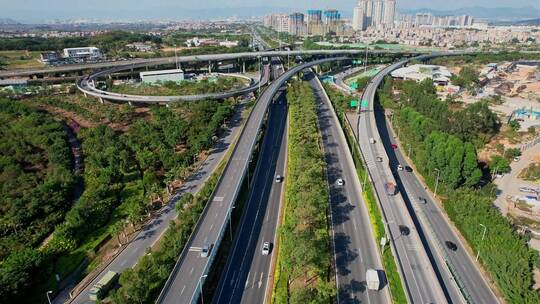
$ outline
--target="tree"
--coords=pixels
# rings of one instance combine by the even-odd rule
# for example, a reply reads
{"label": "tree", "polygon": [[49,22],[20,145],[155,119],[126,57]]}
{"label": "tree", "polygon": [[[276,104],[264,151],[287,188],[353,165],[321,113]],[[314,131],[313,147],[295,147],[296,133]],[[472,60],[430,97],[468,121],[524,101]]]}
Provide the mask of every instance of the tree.
{"label": "tree", "polygon": [[494,155],[489,163],[489,167],[492,174],[507,173],[511,171],[511,168],[509,163],[507,159],[499,155]]}
{"label": "tree", "polygon": [[518,121],[514,119],[515,120],[511,120],[508,124],[509,127],[514,131],[518,131],[521,127],[520,123],[518,122],[520,121]]}

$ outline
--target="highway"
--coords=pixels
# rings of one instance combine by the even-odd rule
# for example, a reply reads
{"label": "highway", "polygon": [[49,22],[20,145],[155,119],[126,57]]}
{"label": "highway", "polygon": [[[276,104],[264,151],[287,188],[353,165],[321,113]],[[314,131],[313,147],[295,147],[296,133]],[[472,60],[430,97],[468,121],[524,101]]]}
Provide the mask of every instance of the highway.
{"label": "highway", "polygon": [[[423,235],[427,250],[432,253],[431,258],[438,273],[439,280],[445,283],[447,300],[451,302],[494,303],[499,302],[463,245],[457,235],[457,230],[452,226],[442,210],[420,183],[418,177],[414,174],[394,170],[394,176],[406,205],[403,209],[407,210],[420,231]],[[394,138],[391,128],[387,125],[382,112],[374,107],[375,93],[385,75],[407,63],[408,59],[389,66],[381,71],[371,82],[361,98],[368,101],[370,107],[363,110],[357,123],[357,137],[373,178],[377,186],[378,172],[384,172],[379,167],[389,164],[390,168],[395,168],[399,162],[405,166],[406,162],[401,150],[390,148]],[[451,241],[458,245],[458,250],[453,251],[442,245],[446,241]],[[374,158],[376,154],[383,157],[384,163],[374,164]],[[440,56],[456,55],[454,54],[443,53],[420,57],[426,58]],[[367,138],[374,138],[378,141],[376,145],[370,144]],[[427,202],[421,203],[419,198],[425,198]],[[406,278],[406,285],[411,284]],[[378,119],[375,124],[375,115]],[[390,230],[394,225],[389,225]],[[459,293],[460,288],[463,292]]]}
{"label": "highway", "polygon": [[[206,62],[221,61],[239,59],[252,59],[262,57],[266,57],[306,55],[349,55],[364,54],[365,50],[344,49],[340,50],[306,50],[274,51],[247,52],[184,56],[143,59],[136,59],[124,61],[119,61],[69,65],[35,69],[28,69],[0,71],[0,78],[19,77],[44,74],[57,73],[64,73],[77,71],[101,69],[115,67],[126,67],[126,69],[137,68],[170,64],[192,62]],[[411,52],[388,50],[371,50],[369,54],[419,54],[419,51]]]}
{"label": "highway", "polygon": [[[438,262],[443,268],[447,265],[455,276],[457,283],[463,290],[463,296],[471,303],[498,303],[499,301],[485,280],[477,265],[458,236],[458,231],[451,223],[440,206],[425,188],[416,174],[395,170],[395,176],[412,216],[416,217],[430,239],[431,250],[440,252],[443,262]],[[391,149],[391,144],[396,142],[397,138],[393,132],[389,123],[385,118],[383,112],[375,110],[375,115],[379,132],[388,156],[391,168],[396,168],[398,164],[410,165],[404,156],[403,149],[407,150],[408,147],[400,147],[400,149]],[[458,250],[452,251],[444,245],[447,240],[458,245]],[[420,201],[419,198],[426,198],[425,203]],[[374,80],[373,88],[376,82]]]}
{"label": "highway", "polygon": [[104,77],[118,71],[125,69],[124,67],[118,67],[94,73],[80,80],[77,84],[78,89],[85,94],[105,100],[120,102],[126,102],[138,104],[165,104],[184,101],[198,101],[208,99],[224,99],[242,95],[256,91],[261,87],[267,84],[270,70],[268,65],[263,65],[261,72],[260,79],[255,82],[250,78],[240,75],[236,77],[245,77],[250,80],[249,86],[239,89],[225,92],[201,94],[195,95],[161,96],[150,96],[123,94],[100,90],[95,87],[95,80],[101,77]]}
{"label": "highway", "polygon": [[[194,303],[200,296],[200,286],[203,282],[217,251],[230,215],[231,209],[237,197],[241,185],[246,175],[249,161],[253,152],[258,135],[270,104],[275,94],[290,78],[303,69],[326,62],[349,59],[345,57],[316,60],[296,66],[271,83],[258,100],[249,116],[229,161],[210,201],[203,212],[188,242],[164,287],[158,299],[158,303]],[[201,257],[200,251],[201,247],[213,244],[214,248],[210,252],[208,257]]]}
{"label": "highway", "polygon": [[[238,232],[235,236],[231,252],[213,299],[212,303],[265,303],[267,293],[272,286],[269,286],[269,280],[273,275],[271,267],[273,255],[278,253],[271,250],[270,255],[262,255],[262,247],[264,242],[270,242],[272,250],[276,242],[276,232],[278,224],[279,213],[285,182],[275,183],[275,175],[284,176],[287,153],[287,136],[286,132],[287,122],[287,107],[284,89],[280,90],[270,106],[266,129],[259,158],[251,184],[249,198],[245,205]],[[283,72],[283,65],[273,65],[274,80],[278,78]]]}
{"label": "highway", "polygon": [[94,303],[89,298],[88,292],[91,287],[101,279],[105,273],[110,270],[117,272],[121,272],[126,269],[134,267],[141,257],[146,253],[146,249],[150,247],[158,241],[161,236],[169,226],[170,222],[177,216],[174,206],[182,195],[189,192],[194,194],[200,190],[204,183],[214,171],[222,160],[226,152],[233,141],[238,135],[241,129],[240,127],[242,119],[241,114],[242,111],[238,110],[229,123],[229,127],[219,139],[211,153],[196,171],[187,179],[185,183],[176,193],[166,207],[163,208],[157,216],[148,223],[138,232],[133,241],[126,245],[120,253],[105,267],[101,271],[85,288],[70,301],[68,293],[73,291],[73,287],[63,292],[54,299],[53,303],[58,304],[67,302],[79,304],[84,303]]}
{"label": "highway", "polygon": [[[379,291],[367,290],[366,285],[366,270],[370,268],[380,270],[384,270],[370,221],[368,210],[362,196],[362,191],[354,163],[344,134],[332,105],[320,82],[312,72],[307,77],[316,97],[319,127],[322,135],[325,157],[327,165],[327,176],[330,189],[330,200],[335,261],[336,267],[336,279],[338,291],[338,303],[391,303],[388,284],[384,284]],[[336,185],[339,178],[344,180],[344,186]]]}
{"label": "highway", "polygon": [[[444,286],[440,280],[431,262],[430,256],[423,245],[420,234],[417,230],[413,220],[409,214],[401,194],[391,195],[386,195],[385,184],[389,182],[396,183],[388,164],[388,158],[378,135],[376,125],[372,114],[374,110],[373,103],[376,86],[367,86],[362,99],[366,99],[370,102],[369,107],[360,114],[357,137],[369,174],[382,209],[383,218],[393,253],[398,265],[406,294],[410,303],[441,303],[452,302],[446,291],[453,286]],[[409,231],[408,235],[402,235],[399,225],[406,227]],[[377,157],[382,157],[382,162],[376,161]],[[380,74],[371,82],[376,83]],[[371,138],[375,139],[374,143],[369,142]]]}

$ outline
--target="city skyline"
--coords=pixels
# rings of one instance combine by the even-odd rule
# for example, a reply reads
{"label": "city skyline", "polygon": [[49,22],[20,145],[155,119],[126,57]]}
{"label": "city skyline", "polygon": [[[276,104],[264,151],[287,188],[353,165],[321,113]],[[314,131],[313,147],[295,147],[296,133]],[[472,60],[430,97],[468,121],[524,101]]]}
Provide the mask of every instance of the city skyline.
{"label": "city skyline", "polygon": [[[53,0],[46,3],[34,0],[28,0],[3,4],[3,14],[0,14],[0,18],[9,18],[22,22],[44,22],[59,19],[63,20],[72,19],[129,20],[154,19],[158,18],[175,19],[187,18],[192,19],[199,19],[219,17],[242,16],[261,16],[268,13],[282,11],[290,12],[315,8],[327,9],[334,8],[344,12],[344,17],[351,18],[353,9],[356,5],[357,0],[340,0],[329,3],[325,1],[309,1],[303,0],[295,1],[293,6],[290,1],[277,0],[268,6],[268,2],[256,0],[252,1],[240,0],[225,1],[221,0],[203,0],[196,3],[180,3],[170,0],[153,1],[143,0],[134,4],[126,0],[112,2],[101,0],[97,0],[90,3],[86,2],[73,3],[62,0]],[[489,8],[514,7],[512,8],[531,7],[540,8],[538,4],[534,5],[526,0],[520,0],[509,3],[505,1],[488,1],[480,0],[472,1],[457,0],[450,3],[438,0],[432,1],[402,0],[396,2],[396,11],[418,9],[429,9],[444,10],[479,6]]]}

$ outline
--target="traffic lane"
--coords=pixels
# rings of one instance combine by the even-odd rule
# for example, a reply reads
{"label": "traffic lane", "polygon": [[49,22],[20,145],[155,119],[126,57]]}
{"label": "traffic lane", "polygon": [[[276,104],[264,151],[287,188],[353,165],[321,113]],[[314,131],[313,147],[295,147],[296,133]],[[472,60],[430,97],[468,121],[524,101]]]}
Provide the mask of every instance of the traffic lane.
{"label": "traffic lane", "polygon": [[[453,303],[459,303],[463,301],[461,293],[455,284],[453,278],[449,272],[442,256],[438,254],[437,248],[433,247],[437,245],[433,243],[429,235],[429,230],[423,231],[429,227],[422,226],[420,220],[412,202],[418,197],[414,192],[414,188],[406,187],[402,178],[404,176],[396,169],[400,161],[397,156],[400,149],[393,149],[390,145],[395,144],[394,137],[387,123],[382,110],[378,109],[375,112],[378,129],[389,159],[389,163],[394,176],[396,179],[397,185],[401,192],[408,210],[420,236],[422,242],[435,271],[437,278],[441,283],[442,289],[448,302]],[[413,190],[413,193],[408,192]],[[405,182],[408,186],[406,179]]]}
{"label": "traffic lane", "polygon": [[[185,193],[195,193],[199,191],[223,158],[234,137],[239,133],[244,106],[237,108],[228,125],[228,129],[221,134],[220,138],[211,151],[209,156],[202,163],[198,170],[187,178],[185,184],[177,190],[175,194],[166,207],[163,208],[157,215],[157,217],[144,226],[132,242],[130,242],[122,252],[114,258],[112,262],[102,270],[100,274],[78,295],[69,303],[94,303],[89,298],[89,291],[103,276],[109,270],[117,272],[121,272],[128,268],[134,267],[141,257],[145,254],[147,249],[153,246],[160,238],[169,226],[169,222],[174,219],[177,215],[174,207],[181,196]],[[54,298],[53,303],[62,303],[68,299],[63,298]]]}
{"label": "traffic lane", "polygon": [[[416,229],[410,229],[410,233],[406,236],[402,236],[399,229],[399,225],[404,225],[413,228],[412,219],[400,208],[402,200],[398,198],[399,193],[394,196],[387,196],[383,185],[386,181],[391,180],[390,176],[386,176],[386,169],[382,163],[374,161],[376,152],[373,144],[369,144],[366,137],[365,143],[369,148],[371,152],[371,161],[375,170],[375,174],[379,180],[375,185],[377,191],[380,195],[381,202],[385,208],[388,220],[387,226],[390,232],[400,258],[403,263],[402,268],[405,276],[412,301],[418,303],[438,302],[443,301],[444,295],[440,284],[434,285],[436,278],[431,264],[426,264],[427,257]],[[370,115],[364,115],[363,119],[365,125],[369,125]],[[368,138],[372,138],[374,135],[371,129],[366,127]]]}
{"label": "traffic lane", "polygon": [[[241,303],[264,303],[266,300],[266,296],[269,289],[269,279],[274,273],[270,273],[271,269],[272,255],[278,253],[274,250],[277,237],[277,229],[279,217],[279,209],[281,204],[282,194],[284,190],[285,180],[280,183],[273,183],[269,201],[269,207],[267,208],[262,230],[256,245],[254,258],[251,264],[250,269],[241,300]],[[274,176],[278,175],[284,176],[287,153],[287,135],[284,131],[280,146],[275,148],[275,153],[279,154]],[[270,242],[270,252],[268,256],[262,255],[262,246],[265,241]]]}
{"label": "traffic lane", "polygon": [[[441,210],[421,184],[414,172],[408,172],[402,171],[398,174],[407,186],[406,188],[413,194],[409,199],[411,204],[421,209],[432,230],[436,233],[436,237],[440,242],[440,248],[449,259],[452,265],[463,282],[468,292],[475,303],[497,303],[498,301],[496,297],[483,278],[472,258],[468,253],[443,214]],[[404,155],[400,149],[395,149],[392,154],[395,156],[395,165],[400,164],[404,165],[408,164]],[[454,251],[445,246],[446,240],[458,245],[458,250]],[[387,129],[390,135],[394,138],[396,137],[388,124]],[[420,198],[426,199],[426,203],[420,202]]]}
{"label": "traffic lane", "polygon": [[220,287],[213,301],[215,303],[238,303],[242,295],[242,292],[247,284],[247,276],[250,270],[250,266],[256,251],[256,242],[262,232],[262,222],[266,213],[274,179],[273,173],[275,172],[277,155],[276,151],[279,151],[279,144],[283,135],[285,121],[286,117],[285,104],[274,104],[270,106],[270,112],[261,152],[251,189],[249,199],[242,217],[240,229],[234,241],[233,251],[230,258],[227,263],[226,270],[220,279]]}
{"label": "traffic lane", "polygon": [[[366,289],[365,274],[367,268],[382,269],[375,241],[369,226],[369,218],[359,190],[355,188],[357,177],[355,167],[349,167],[344,157],[349,152],[347,144],[339,134],[341,126],[331,111],[330,103],[316,79],[312,79],[311,84],[316,94],[319,113],[319,123],[323,139],[329,184],[332,212],[332,224],[334,228],[336,257],[338,276],[339,299],[340,303],[355,303],[368,302],[381,303],[388,302],[385,289],[386,285],[379,291],[370,291]],[[345,182],[343,186],[337,185],[337,179],[342,178]]]}

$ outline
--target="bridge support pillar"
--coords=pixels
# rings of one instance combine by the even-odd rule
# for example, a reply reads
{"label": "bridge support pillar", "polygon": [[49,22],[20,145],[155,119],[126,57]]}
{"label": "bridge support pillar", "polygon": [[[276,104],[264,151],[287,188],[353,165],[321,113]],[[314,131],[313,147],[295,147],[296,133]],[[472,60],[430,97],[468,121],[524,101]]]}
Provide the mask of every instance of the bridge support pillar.
{"label": "bridge support pillar", "polygon": [[86,92],[83,92],[84,97],[87,98],[88,97]]}
{"label": "bridge support pillar", "polygon": [[208,68],[209,74],[213,72],[212,71],[211,61],[209,61],[208,64]]}
{"label": "bridge support pillar", "polygon": [[100,103],[104,104],[105,103],[103,98],[101,97],[99,97],[99,99]]}
{"label": "bridge support pillar", "polygon": [[128,101],[128,105],[130,106],[134,106],[133,105],[132,101]]}
{"label": "bridge support pillar", "polygon": [[170,107],[170,103],[165,103],[165,105],[168,109]]}
{"label": "bridge support pillar", "polygon": [[246,72],[246,65],[244,60],[242,63],[242,73],[245,74]]}

